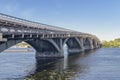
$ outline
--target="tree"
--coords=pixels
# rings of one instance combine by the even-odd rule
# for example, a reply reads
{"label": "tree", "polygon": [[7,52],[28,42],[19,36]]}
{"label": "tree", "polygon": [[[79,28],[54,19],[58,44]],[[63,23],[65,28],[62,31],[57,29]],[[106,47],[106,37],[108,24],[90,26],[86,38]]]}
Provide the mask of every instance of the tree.
{"label": "tree", "polygon": [[120,38],[115,39],[110,41],[102,41],[103,48],[104,47],[120,47]]}

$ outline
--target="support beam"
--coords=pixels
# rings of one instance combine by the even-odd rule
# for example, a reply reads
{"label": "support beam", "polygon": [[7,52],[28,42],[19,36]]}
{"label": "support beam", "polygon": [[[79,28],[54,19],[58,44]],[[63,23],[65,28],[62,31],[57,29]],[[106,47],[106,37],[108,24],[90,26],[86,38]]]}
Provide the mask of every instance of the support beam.
{"label": "support beam", "polygon": [[8,40],[5,38],[3,38],[3,33],[0,33],[0,42],[6,42]]}

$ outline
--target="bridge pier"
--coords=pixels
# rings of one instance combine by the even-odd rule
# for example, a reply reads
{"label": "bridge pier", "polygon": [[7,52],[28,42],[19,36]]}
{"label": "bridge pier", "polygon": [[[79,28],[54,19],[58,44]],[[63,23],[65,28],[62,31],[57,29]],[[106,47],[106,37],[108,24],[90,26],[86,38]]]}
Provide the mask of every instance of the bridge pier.
{"label": "bridge pier", "polygon": [[6,42],[8,40],[4,38],[3,39],[3,34],[1,32],[0,34],[0,42]]}
{"label": "bridge pier", "polygon": [[84,39],[83,38],[79,38],[81,45],[82,48],[81,49],[83,53],[85,49],[84,48]]}
{"label": "bridge pier", "polygon": [[36,58],[53,58],[64,57],[64,53],[63,46],[66,44],[68,47],[68,52],[70,56],[73,53],[79,53],[84,51],[93,49],[101,47],[101,44],[99,39],[94,35],[88,34],[89,33],[84,33],[67,29],[61,28],[54,26],[48,25],[26,20],[14,17],[0,13],[0,52],[1,52],[10,47],[20,42],[24,41],[31,45],[36,51]]}
{"label": "bridge pier", "polygon": [[[31,39],[25,40],[21,39],[19,40],[15,40],[11,38],[12,39],[0,44],[0,50],[1,52],[6,49],[20,42],[24,41],[31,45],[36,51],[36,55],[37,59],[39,56],[39,58],[44,57],[48,58],[53,57],[51,58],[56,57],[56,58],[63,57],[64,57],[64,52],[63,47],[66,43],[68,47],[68,52],[69,54],[67,55],[71,55],[72,53],[76,54],[74,53],[79,53],[87,50],[91,50],[97,48],[99,48],[99,44],[92,39],[88,38],[60,38],[44,39]],[[23,36],[22,34],[21,36]]]}
{"label": "bridge pier", "polygon": [[[36,58],[59,58],[64,57],[64,52],[63,47],[66,43],[68,47],[68,55],[73,55],[71,54],[79,53],[83,52],[87,50],[91,50],[96,48],[100,48],[100,44],[94,40],[90,38],[79,38],[75,37],[69,38],[53,38],[49,39],[51,38],[42,39],[38,38],[30,39],[26,39],[27,37],[24,39],[22,39],[26,36],[30,36],[28,35],[22,35],[19,37],[19,34],[18,36],[16,35],[15,34],[13,38],[12,36],[10,40],[9,38],[9,40],[5,42],[1,42],[0,45],[0,52],[1,52],[6,49],[20,42],[24,41],[31,45],[36,51]],[[17,38],[20,38],[20,39],[19,41]],[[31,38],[33,37],[35,36],[31,36]],[[15,39],[13,39],[14,37]]]}
{"label": "bridge pier", "polygon": [[64,57],[62,45],[62,39],[54,39],[56,40],[52,39],[35,39],[37,40],[25,41],[28,43],[32,46],[33,46],[33,47],[36,51],[36,58],[59,58]]}

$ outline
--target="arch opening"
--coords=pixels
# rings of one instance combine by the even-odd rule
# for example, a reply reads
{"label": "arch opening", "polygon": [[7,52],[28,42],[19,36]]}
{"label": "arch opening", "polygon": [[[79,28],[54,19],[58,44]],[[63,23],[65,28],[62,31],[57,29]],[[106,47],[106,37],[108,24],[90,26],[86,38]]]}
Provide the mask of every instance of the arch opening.
{"label": "arch opening", "polygon": [[[25,46],[30,44],[28,44],[23,41],[22,43],[20,40],[20,42],[12,44],[7,47],[10,47],[5,49],[5,50],[1,52],[0,57],[1,57],[0,60],[1,65],[0,66],[1,70],[0,68],[0,73],[1,71],[3,75],[0,75],[0,78],[4,78],[2,79],[9,78],[13,78],[21,76],[26,76],[30,74],[28,73],[31,73],[35,71],[36,65],[35,66],[36,62],[35,57],[35,52],[33,48],[31,47],[33,46],[29,47]],[[13,43],[12,41],[9,43]],[[8,74],[10,75],[5,75]],[[7,42],[6,44],[8,44]]]}
{"label": "arch opening", "polygon": [[97,45],[95,40],[93,38],[93,48],[96,48],[96,44]]}
{"label": "arch opening", "polygon": [[35,48],[36,52],[36,57],[50,57],[51,55],[51,57],[59,54],[57,54],[59,51],[57,47],[56,47],[54,42],[51,40],[35,40],[33,41],[27,41],[27,43],[28,43]]}
{"label": "arch opening", "polygon": [[6,48],[2,51],[5,52],[35,52],[35,49],[28,43],[24,41],[18,41],[20,42],[14,41],[15,42],[11,41],[9,42],[13,44],[5,43],[6,44]]}
{"label": "arch opening", "polygon": [[49,52],[54,51],[56,51],[54,52],[58,51],[54,45],[48,41],[44,40],[39,40],[35,41],[27,41],[27,43],[28,43],[35,48],[37,52],[38,52],[51,51]]}
{"label": "arch opening", "polygon": [[90,49],[91,46],[90,41],[87,37],[84,41],[83,46],[84,46],[84,50],[90,50],[91,48]]}
{"label": "arch opening", "polygon": [[70,56],[71,53],[78,53],[82,52],[82,47],[80,42],[79,39],[73,38],[68,38],[70,39],[66,39],[63,45],[65,45],[66,44],[68,48],[68,52]]}

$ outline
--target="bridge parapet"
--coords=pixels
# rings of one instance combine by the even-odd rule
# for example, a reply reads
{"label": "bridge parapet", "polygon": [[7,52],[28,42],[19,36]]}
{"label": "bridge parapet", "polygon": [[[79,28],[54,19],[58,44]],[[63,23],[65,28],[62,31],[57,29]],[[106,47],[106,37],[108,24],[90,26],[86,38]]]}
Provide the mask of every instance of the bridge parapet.
{"label": "bridge parapet", "polygon": [[36,28],[39,29],[37,28],[42,29],[50,30],[57,31],[73,31],[71,30],[70,30],[58,27],[54,26],[41,23],[31,21],[19,18],[11,16],[4,14],[0,13],[0,20],[2,20],[3,22],[3,20],[7,22],[7,21],[15,25],[19,25],[28,27],[32,28]]}
{"label": "bridge parapet", "polygon": [[61,34],[59,35],[64,34],[65,36],[66,37],[74,37],[76,36],[81,37],[79,36],[86,37],[92,37],[98,40],[99,40],[96,36],[86,33],[79,32],[71,30],[58,27],[45,24],[35,22],[23,19],[18,18],[4,14],[0,13],[0,32],[5,33],[13,34],[16,33],[14,34],[19,33],[25,33],[23,34],[30,33],[43,34],[47,35],[45,34],[52,34],[50,35],[55,34],[59,34],[57,35]]}
{"label": "bridge parapet", "polygon": [[[63,47],[66,43],[68,47],[69,47],[68,52],[79,52],[93,49],[98,48],[99,48],[101,44],[99,39],[94,35],[71,30],[58,27],[44,24],[31,21],[22,19],[7,15],[0,13],[0,52],[1,52],[6,49],[22,41],[24,41],[28,43],[35,48],[36,51],[39,52],[40,54],[37,54],[39,58],[39,56],[43,55],[42,56],[46,54],[48,57],[49,53],[51,53],[50,56],[59,56],[57,57],[63,56]],[[41,53],[45,53],[43,54],[42,54]]]}

